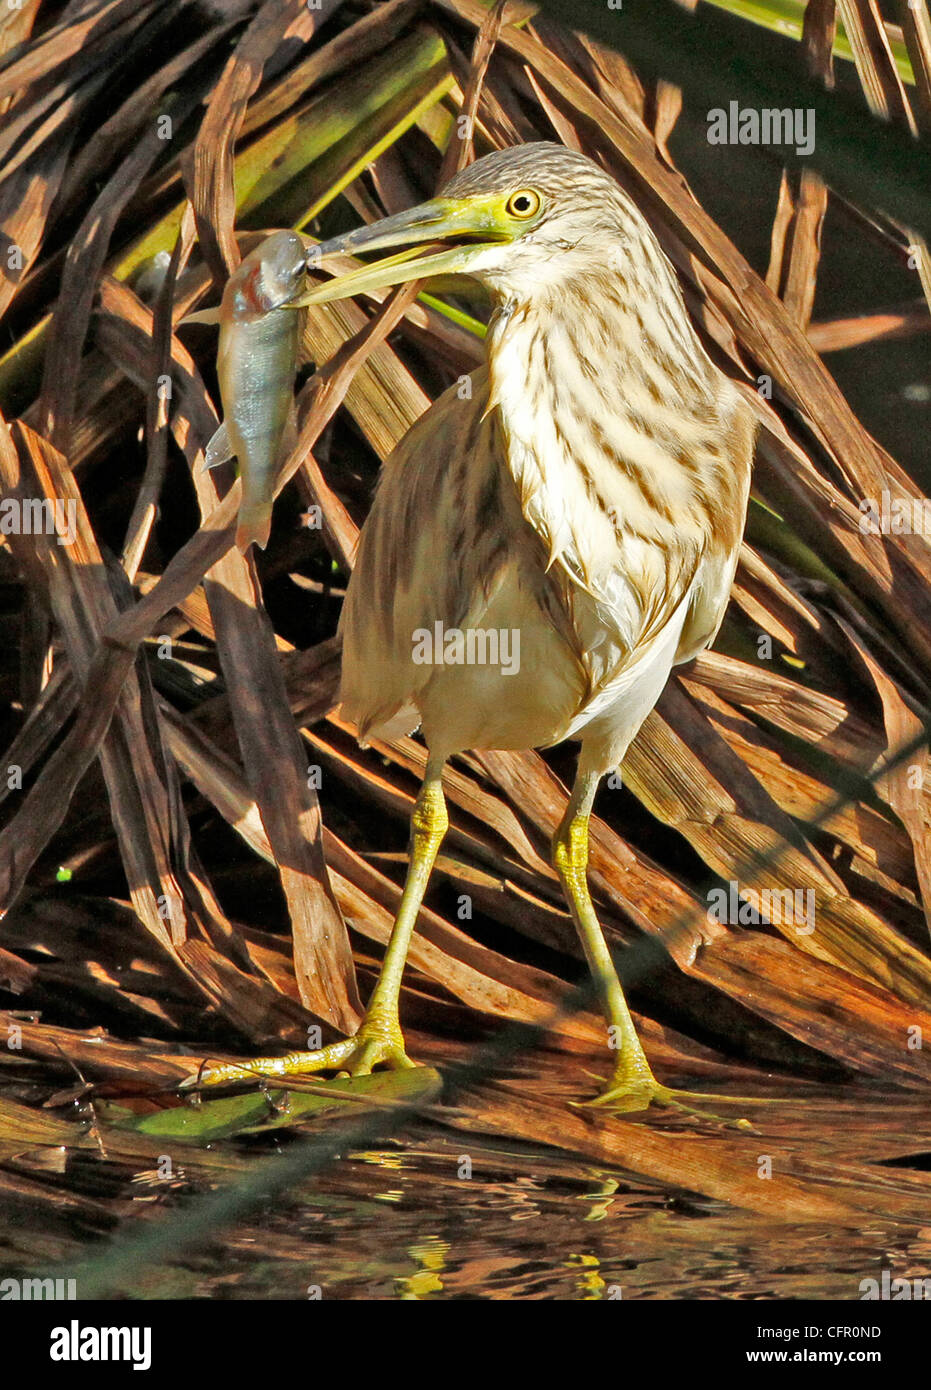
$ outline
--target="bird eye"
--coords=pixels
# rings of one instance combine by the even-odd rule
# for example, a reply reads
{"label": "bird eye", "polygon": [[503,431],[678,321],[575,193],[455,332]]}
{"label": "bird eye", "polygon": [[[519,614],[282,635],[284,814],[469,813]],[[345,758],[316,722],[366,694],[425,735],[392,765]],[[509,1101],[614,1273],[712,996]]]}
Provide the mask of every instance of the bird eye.
{"label": "bird eye", "polygon": [[542,202],[540,195],[534,189],[523,189],[511,194],[506,205],[506,212],[513,217],[524,219],[534,216],[540,209]]}

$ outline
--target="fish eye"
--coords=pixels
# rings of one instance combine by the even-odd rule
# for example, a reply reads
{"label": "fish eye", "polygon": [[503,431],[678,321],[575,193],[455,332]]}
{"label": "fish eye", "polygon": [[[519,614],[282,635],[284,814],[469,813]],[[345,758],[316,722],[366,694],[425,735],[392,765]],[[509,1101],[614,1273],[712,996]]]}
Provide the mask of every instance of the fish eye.
{"label": "fish eye", "polygon": [[510,196],[506,204],[506,212],[511,216],[525,220],[535,215],[540,209],[542,205],[542,199],[535,189],[521,189]]}

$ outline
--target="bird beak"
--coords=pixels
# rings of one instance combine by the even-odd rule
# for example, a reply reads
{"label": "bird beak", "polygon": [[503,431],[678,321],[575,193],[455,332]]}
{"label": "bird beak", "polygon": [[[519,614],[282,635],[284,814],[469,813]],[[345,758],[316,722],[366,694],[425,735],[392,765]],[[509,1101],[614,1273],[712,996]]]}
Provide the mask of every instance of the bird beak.
{"label": "bird beak", "polygon": [[[409,210],[318,244],[308,256],[307,269],[314,269],[331,254],[383,249],[403,245],[410,249],[380,259],[317,286],[299,298],[289,301],[289,308],[324,303],[438,274],[469,274],[476,261],[490,248],[512,237],[501,221],[501,197],[457,199],[439,197]],[[454,240],[459,244],[424,255],[422,244]]]}

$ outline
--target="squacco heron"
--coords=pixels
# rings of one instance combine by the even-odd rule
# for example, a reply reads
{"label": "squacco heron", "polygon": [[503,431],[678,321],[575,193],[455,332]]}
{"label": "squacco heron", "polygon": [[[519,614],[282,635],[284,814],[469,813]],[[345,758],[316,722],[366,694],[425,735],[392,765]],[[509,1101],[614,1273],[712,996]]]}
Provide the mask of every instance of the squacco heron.
{"label": "squacco heron", "polygon": [[[576,777],[551,855],[599,994],[617,1057],[599,1100],[628,1112],[680,1095],[656,1081],[637,1033],[587,886],[589,820],[600,777],[618,766],[676,664],[690,660],[713,640],[722,621],[735,570],[747,506],[754,436],[752,409],[706,354],[689,320],[675,273],[641,213],[612,177],[587,157],[551,143],[534,143],[490,154],[458,173],[433,201],[319,245],[313,262],[333,252],[440,245],[389,256],[316,287],[300,301],[320,303],[430,275],[460,273],[483,282],[493,301],[484,365],[472,374],[470,391],[454,385],[419,419],[387,460],[364,528],[342,615],[342,713],[366,737],[389,738],[421,729],[429,753],[425,776],[413,813],[408,874],[384,962],[358,1035],[319,1050],[208,1071],[203,1082],[336,1069],[364,1075],[377,1066],[410,1067],[398,1018],[402,971],[424,892],[448,822],[441,780],[445,761],[462,750],[542,748],[568,739],[581,741]],[[442,634],[471,633],[511,634],[510,662],[446,660]],[[424,634],[437,636],[431,660],[424,660]]]}

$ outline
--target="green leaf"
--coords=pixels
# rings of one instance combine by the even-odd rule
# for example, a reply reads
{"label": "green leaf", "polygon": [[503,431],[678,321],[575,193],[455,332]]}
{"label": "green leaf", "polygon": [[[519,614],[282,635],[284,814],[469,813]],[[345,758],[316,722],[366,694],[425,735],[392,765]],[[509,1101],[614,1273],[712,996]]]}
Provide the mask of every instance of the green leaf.
{"label": "green leaf", "polygon": [[299,1090],[258,1091],[176,1106],[138,1117],[116,1119],[113,1127],[200,1146],[240,1134],[285,1128],[333,1111],[354,1111],[361,1108],[357,1102],[364,1097],[376,1104],[385,1102],[406,1104],[429,1103],[440,1095],[442,1084],[440,1074],[432,1068],[419,1067],[400,1071],[387,1071],[357,1078],[318,1082],[308,1078],[316,1088],[313,1093]]}
{"label": "green leaf", "polygon": [[[797,40],[801,40],[806,0],[708,0],[709,4],[775,32]],[[904,40],[888,35],[891,51],[900,76],[907,83],[914,84],[914,76]],[[848,61],[853,61],[853,53],[843,25],[839,18],[832,51],[834,55]]]}

